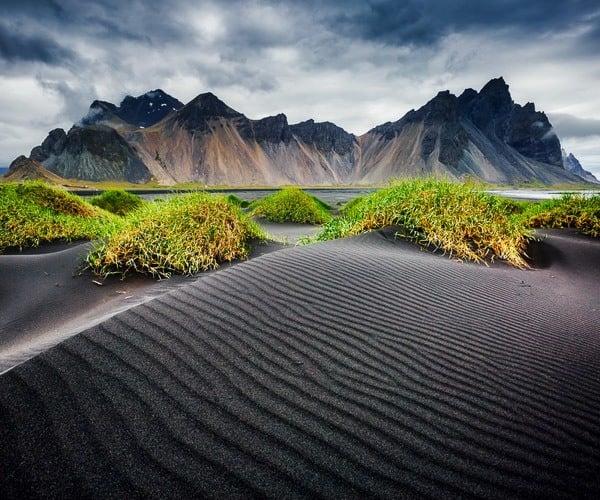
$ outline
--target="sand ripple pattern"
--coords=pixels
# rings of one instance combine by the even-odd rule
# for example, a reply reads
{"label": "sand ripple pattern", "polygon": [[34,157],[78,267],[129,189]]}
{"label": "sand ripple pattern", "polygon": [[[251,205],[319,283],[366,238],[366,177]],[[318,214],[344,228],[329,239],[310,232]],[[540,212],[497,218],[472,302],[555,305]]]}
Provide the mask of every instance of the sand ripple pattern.
{"label": "sand ripple pattern", "polygon": [[[582,282],[563,280],[561,286],[548,286],[549,280],[563,277],[560,266],[531,271],[459,263],[394,240],[388,231],[276,252],[207,276],[190,285],[118,315],[3,375],[0,379],[0,489],[3,497],[188,498],[192,497],[363,498],[371,496],[393,498],[551,498],[596,497],[600,494],[600,302],[593,290],[598,271]],[[568,286],[589,287],[589,300],[572,304]],[[598,257],[598,245],[583,250]]]}

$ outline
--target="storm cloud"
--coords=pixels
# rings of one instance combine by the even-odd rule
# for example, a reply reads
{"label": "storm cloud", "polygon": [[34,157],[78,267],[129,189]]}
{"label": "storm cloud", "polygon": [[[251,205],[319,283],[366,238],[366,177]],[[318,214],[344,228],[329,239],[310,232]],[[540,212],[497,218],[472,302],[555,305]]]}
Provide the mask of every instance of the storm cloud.
{"label": "storm cloud", "polygon": [[126,94],[137,95],[159,87],[185,103],[203,91],[211,91],[237,110],[255,118],[285,112],[290,122],[313,119],[333,122],[358,135],[383,122],[396,119],[446,89],[456,94],[469,87],[479,89],[493,77],[504,76],[516,102],[535,101],[537,108],[548,113],[559,136],[567,138],[567,145],[582,148],[573,152],[587,169],[600,173],[600,145],[595,149],[591,133],[600,121],[600,97],[596,90],[600,72],[597,48],[600,44],[600,8],[594,0],[540,1],[409,0],[402,2],[384,0],[230,1],[140,0],[132,3],[115,0],[77,1],[5,0],[0,27],[0,105],[4,111],[0,119],[0,165],[5,165],[41,142],[49,130],[58,126],[68,128],[84,115],[94,98],[119,103]]}
{"label": "storm cloud", "polygon": [[71,50],[57,43],[49,37],[30,35],[19,33],[18,29],[5,26],[0,23],[0,56],[1,60],[7,63],[30,62],[40,62],[45,64],[54,65],[67,64],[76,59],[75,53]]}

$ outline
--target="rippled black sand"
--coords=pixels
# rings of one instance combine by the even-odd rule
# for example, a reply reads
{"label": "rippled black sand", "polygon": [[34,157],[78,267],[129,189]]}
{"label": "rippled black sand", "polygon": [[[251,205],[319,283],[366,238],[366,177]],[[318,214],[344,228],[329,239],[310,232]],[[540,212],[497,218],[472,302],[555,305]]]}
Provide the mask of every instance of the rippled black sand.
{"label": "rippled black sand", "polygon": [[378,232],[353,238],[274,252],[208,276],[105,321],[0,376],[0,490],[4,497],[180,498],[185,497],[432,497],[595,497],[600,494],[600,248],[599,242],[556,231],[535,250],[542,267],[525,272],[502,265],[484,266],[456,262],[393,239],[390,232]]}

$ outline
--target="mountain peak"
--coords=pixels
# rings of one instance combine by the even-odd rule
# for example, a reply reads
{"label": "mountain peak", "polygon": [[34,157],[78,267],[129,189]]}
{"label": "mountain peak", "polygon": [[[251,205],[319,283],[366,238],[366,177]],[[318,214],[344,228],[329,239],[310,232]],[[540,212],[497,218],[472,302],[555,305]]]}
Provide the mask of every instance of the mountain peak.
{"label": "mountain peak", "polygon": [[581,164],[575,156],[571,153],[567,154],[567,152],[563,149],[561,150],[564,167],[566,170],[576,175],[586,181],[592,183],[596,184],[600,184],[600,182],[591,172],[584,170]]}
{"label": "mountain peak", "polygon": [[156,89],[136,97],[128,95],[123,99],[119,107],[116,111],[116,115],[123,120],[138,127],[146,127],[151,126],[163,119],[166,115],[183,107],[183,103],[166,93],[160,89]]}
{"label": "mountain peak", "polygon": [[138,127],[147,127],[153,125],[161,120],[169,113],[177,110],[183,107],[183,103],[169,95],[160,89],[156,89],[136,97],[128,95],[122,100],[119,107],[109,102],[98,100],[94,100],[91,105],[86,116],[81,119],[76,126],[90,126],[96,124],[109,122],[117,118],[131,125]]}
{"label": "mountain peak", "polygon": [[481,93],[485,93],[508,92],[509,86],[501,75],[500,77],[492,79],[484,85],[485,86],[481,89]]}
{"label": "mountain peak", "polygon": [[158,99],[162,98],[169,97],[162,89],[156,89],[146,92],[144,95],[151,99]]}
{"label": "mountain peak", "polygon": [[193,107],[201,110],[204,116],[221,117],[234,117],[242,115],[228,106],[215,95],[211,92],[201,93],[185,106],[186,108]]}
{"label": "mountain peak", "polygon": [[[232,119],[241,118],[249,121],[244,115],[236,111],[228,106],[215,95],[209,91],[198,95],[177,112],[176,121],[188,130],[200,131],[207,132],[210,128],[207,122],[220,118]],[[247,129],[243,133],[250,133]]]}
{"label": "mountain peak", "polygon": [[509,112],[513,103],[509,90],[509,87],[502,77],[490,80],[479,92],[479,96],[487,100],[492,111],[497,114]]}

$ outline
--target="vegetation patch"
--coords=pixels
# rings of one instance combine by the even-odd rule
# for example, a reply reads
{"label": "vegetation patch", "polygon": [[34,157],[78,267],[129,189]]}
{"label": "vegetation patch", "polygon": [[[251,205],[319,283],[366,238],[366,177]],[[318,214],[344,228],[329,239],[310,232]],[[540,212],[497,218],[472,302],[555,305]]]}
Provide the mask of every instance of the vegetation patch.
{"label": "vegetation patch", "polygon": [[524,221],[521,206],[513,202],[486,194],[469,185],[428,179],[403,181],[357,200],[346,206],[341,216],[329,222],[317,236],[317,240],[326,240],[353,235],[390,226],[399,226],[397,236],[402,237],[443,252],[456,258],[478,261],[502,259],[518,267],[527,267],[525,252],[531,233]]}
{"label": "vegetation patch", "polygon": [[259,227],[243,215],[239,209],[223,198],[200,193],[170,198],[161,203],[149,203],[126,217],[123,227],[106,240],[98,243],[86,258],[88,267],[98,275],[119,274],[123,277],[130,272],[138,272],[160,278],[169,277],[172,273],[190,275],[218,267],[219,263],[248,257],[250,240],[265,237]]}
{"label": "vegetation patch", "polygon": [[240,198],[234,194],[228,194],[230,195],[226,196],[226,200],[230,203],[241,208],[246,208],[249,206],[249,202]]}
{"label": "vegetation patch", "polygon": [[299,189],[295,188],[286,188],[255,202],[250,205],[252,209],[251,215],[263,217],[269,221],[281,223],[288,222],[310,224],[324,224],[332,219],[326,208],[328,206],[322,202],[317,202],[314,197]]}
{"label": "vegetation patch", "polygon": [[577,229],[582,233],[595,237],[599,237],[600,233],[600,195],[588,196],[580,194],[572,194],[568,193],[563,195],[559,198],[532,204],[526,209],[525,213],[528,218],[528,223],[533,227],[557,228],[572,227]]}
{"label": "vegetation patch", "polygon": [[19,183],[9,183],[0,185],[0,254],[8,248],[38,247],[41,243],[64,240],[68,241],[83,239],[95,239],[107,236],[118,224],[117,218],[87,203],[82,199],[61,189],[39,181]]}
{"label": "vegetation patch", "polygon": [[130,212],[139,208],[144,202],[141,197],[123,190],[112,189],[106,191],[101,194],[90,199],[89,203],[117,215],[123,216]]}

